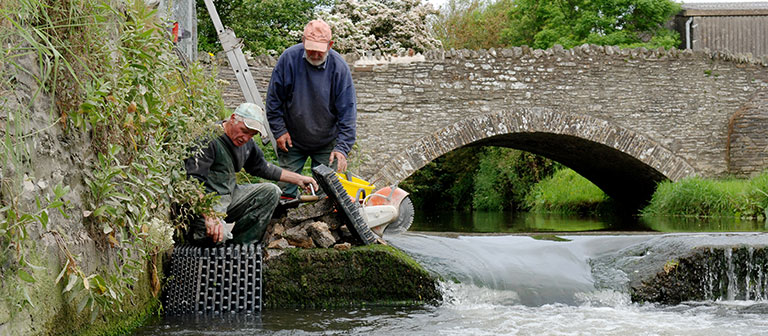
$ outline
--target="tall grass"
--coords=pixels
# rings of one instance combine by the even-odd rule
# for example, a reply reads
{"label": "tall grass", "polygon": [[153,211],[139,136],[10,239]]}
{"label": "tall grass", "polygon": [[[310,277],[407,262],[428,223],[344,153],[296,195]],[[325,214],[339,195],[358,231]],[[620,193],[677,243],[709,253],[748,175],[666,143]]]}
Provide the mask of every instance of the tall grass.
{"label": "tall grass", "polygon": [[526,205],[531,208],[530,212],[549,212],[565,214],[595,214],[600,212],[609,199],[607,195],[599,188],[588,180],[571,169],[564,168],[557,171],[550,177],[545,179],[533,186],[530,193],[526,197]]}
{"label": "tall grass", "polygon": [[[112,1],[88,0],[13,0],[0,2],[0,130],[2,136],[0,174],[0,275],[3,281],[0,294],[20,309],[35,304],[26,291],[26,285],[40,281],[36,274],[59,274],[52,286],[61,283],[64,295],[79,314],[89,310],[92,320],[104,311],[117,312],[132,296],[142,272],[149,268],[152,289],[159,291],[154,255],[170,246],[173,227],[169,220],[171,203],[201,203],[203,207],[210,208],[210,200],[198,185],[188,185],[181,161],[189,154],[189,147],[222,110],[223,104],[213,78],[196,64],[184,69],[174,52],[163,22],[143,0]],[[90,142],[77,150],[95,158],[67,167],[78,171],[82,181],[65,180],[87,190],[73,198],[82,202],[79,208],[64,208],[60,198],[71,189],[66,186],[52,186],[35,202],[22,202],[23,183],[38,185],[35,176],[36,153],[28,146],[54,127],[61,127],[66,137],[77,136]],[[112,261],[110,266],[92,273],[82,268],[67,247],[71,224],[62,224],[65,217],[81,220],[89,235]],[[55,236],[66,263],[61,270],[29,264],[29,256],[40,250],[33,246],[39,235]],[[40,106],[35,100],[39,94],[51,99],[51,125],[37,126]],[[30,76],[36,81],[35,92],[25,92],[30,86],[15,79]],[[62,217],[49,223],[48,211],[55,208],[62,211]],[[5,292],[19,288],[23,298]],[[26,233],[34,224],[37,237]],[[38,65],[30,71],[30,59]]]}
{"label": "tall grass", "polygon": [[768,171],[750,179],[737,179],[733,178],[718,180],[695,177],[687,178],[677,182],[664,182],[659,185],[648,206],[641,211],[643,215],[683,216],[704,217],[765,218],[768,204]]}

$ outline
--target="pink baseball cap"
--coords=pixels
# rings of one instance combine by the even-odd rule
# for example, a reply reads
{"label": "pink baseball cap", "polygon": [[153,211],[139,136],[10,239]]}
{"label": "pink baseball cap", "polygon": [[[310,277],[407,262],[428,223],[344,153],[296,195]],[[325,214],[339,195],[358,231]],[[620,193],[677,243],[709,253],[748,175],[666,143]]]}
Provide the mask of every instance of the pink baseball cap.
{"label": "pink baseball cap", "polygon": [[328,50],[328,45],[331,40],[331,30],[329,25],[324,20],[313,20],[306,25],[304,31],[304,49],[325,52]]}

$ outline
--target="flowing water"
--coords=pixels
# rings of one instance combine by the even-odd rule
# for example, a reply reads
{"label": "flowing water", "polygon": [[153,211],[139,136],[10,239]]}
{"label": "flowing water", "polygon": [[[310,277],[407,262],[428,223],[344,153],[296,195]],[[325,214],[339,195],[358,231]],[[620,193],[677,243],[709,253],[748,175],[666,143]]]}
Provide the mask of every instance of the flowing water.
{"label": "flowing water", "polygon": [[[373,335],[768,335],[768,301],[764,300],[768,286],[752,289],[751,300],[732,298],[746,298],[743,293],[729,293],[722,299],[667,305],[632,303],[626,290],[626,277],[610,267],[598,268],[591,266],[590,260],[639,244],[650,244],[668,236],[648,231],[653,225],[665,231],[718,231],[765,231],[764,223],[743,222],[630,224],[596,220],[577,220],[552,217],[526,217],[516,219],[497,214],[495,218],[465,218],[459,221],[422,218],[412,227],[422,231],[453,231],[496,232],[492,235],[425,233],[408,233],[387,238],[391,244],[405,251],[428,269],[446,279],[441,285],[445,300],[437,306],[403,307],[399,306],[314,310],[267,310],[256,316],[239,315],[168,317],[138,330],[137,335],[312,335],[358,334]],[[727,239],[768,244],[768,234],[760,233],[676,233],[671,238],[691,241]],[[530,235],[498,234],[498,232],[560,232],[556,235]],[[632,230],[624,234],[615,230]]]}

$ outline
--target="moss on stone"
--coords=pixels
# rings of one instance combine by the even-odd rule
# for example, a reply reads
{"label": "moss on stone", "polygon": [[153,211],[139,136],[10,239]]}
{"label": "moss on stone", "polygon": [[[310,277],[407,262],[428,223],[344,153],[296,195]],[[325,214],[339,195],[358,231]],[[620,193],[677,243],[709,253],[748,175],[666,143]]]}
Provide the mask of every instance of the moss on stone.
{"label": "moss on stone", "polygon": [[[150,284],[149,266],[147,265],[144,272],[140,274],[133,291],[133,295],[125,299],[121,308],[123,312],[115,312],[104,314],[91,321],[88,309],[79,314],[73,304],[62,304],[56,314],[45,326],[43,335],[79,335],[83,336],[98,335],[124,335],[141,326],[148,320],[159,315],[161,308],[160,300],[153,296]],[[162,273],[162,263],[158,263],[158,272]],[[57,287],[60,295],[62,284]]]}
{"label": "moss on stone", "polygon": [[289,249],[283,254],[266,261],[264,275],[264,306],[268,308],[303,307],[332,307],[366,305],[382,305],[400,303],[434,303],[440,301],[441,297],[435,277],[430,274],[414,260],[401,251],[389,246],[379,245],[371,245],[344,251],[329,249]]}
{"label": "moss on stone", "polygon": [[[746,299],[746,293],[755,291],[764,286],[761,270],[768,268],[768,248],[757,248],[745,246],[711,248],[707,247],[700,247],[695,249],[688,255],[672,262],[667,262],[657,274],[641,282],[639,286],[630,287],[630,294],[633,302],[654,302],[668,304],[678,304],[684,301],[714,300],[727,298],[729,290],[735,299]],[[732,278],[736,283],[730,283]]]}

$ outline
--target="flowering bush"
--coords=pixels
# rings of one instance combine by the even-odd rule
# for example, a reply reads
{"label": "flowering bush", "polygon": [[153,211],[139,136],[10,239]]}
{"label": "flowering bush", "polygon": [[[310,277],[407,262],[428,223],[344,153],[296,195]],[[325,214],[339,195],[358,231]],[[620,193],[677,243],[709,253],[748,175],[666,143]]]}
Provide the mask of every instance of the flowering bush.
{"label": "flowering bush", "polygon": [[427,18],[437,13],[430,4],[422,4],[422,0],[350,0],[338,2],[329,12],[320,15],[324,20],[328,22],[332,29],[335,43],[333,48],[341,53],[356,53],[360,54],[370,51],[380,51],[385,54],[403,53],[412,48],[416,53],[443,47],[441,42],[432,36],[427,26]]}

